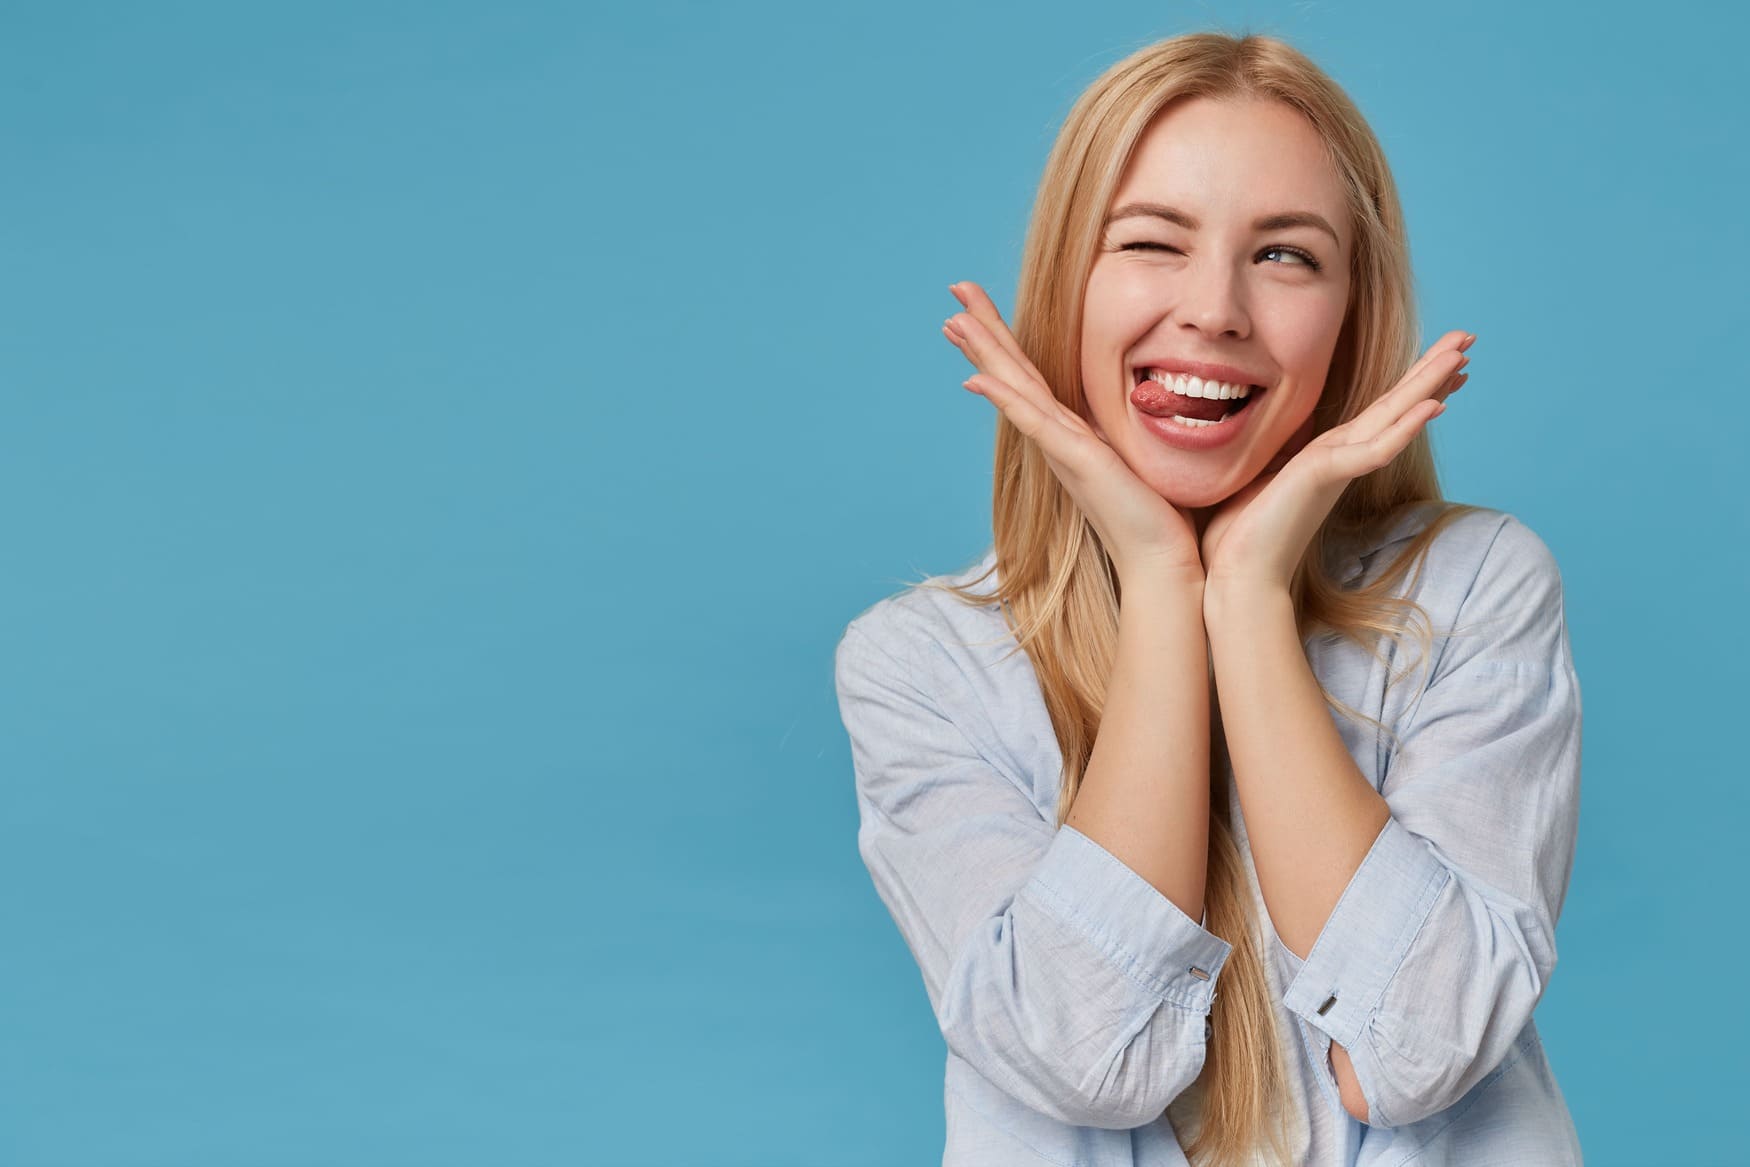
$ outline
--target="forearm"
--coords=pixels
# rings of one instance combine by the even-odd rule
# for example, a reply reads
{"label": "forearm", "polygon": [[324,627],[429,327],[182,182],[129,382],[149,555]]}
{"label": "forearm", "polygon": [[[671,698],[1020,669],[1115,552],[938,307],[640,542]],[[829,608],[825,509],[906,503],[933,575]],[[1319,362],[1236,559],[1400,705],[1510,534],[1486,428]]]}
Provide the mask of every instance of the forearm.
{"label": "forearm", "polygon": [[[1337,902],[1390,817],[1388,805],[1357,768],[1338,734],[1299,638],[1290,596],[1282,590],[1209,595],[1205,609],[1217,691],[1230,695],[1220,705],[1225,737],[1261,891],[1278,935],[1295,955],[1305,960]],[[1368,1107],[1345,1049],[1331,1042],[1331,1067],[1346,1111],[1366,1123]]]}
{"label": "forearm", "polygon": [[1179,577],[1124,584],[1114,663],[1097,739],[1067,822],[1123,861],[1195,921],[1203,915],[1208,838],[1210,676],[1201,578]]}
{"label": "forearm", "polygon": [[1211,594],[1206,601],[1206,617],[1221,716],[1259,884],[1277,932],[1293,954],[1305,959],[1335,905],[1390,816],[1387,804],[1354,764],[1334,724],[1296,630],[1291,600],[1284,590]]}

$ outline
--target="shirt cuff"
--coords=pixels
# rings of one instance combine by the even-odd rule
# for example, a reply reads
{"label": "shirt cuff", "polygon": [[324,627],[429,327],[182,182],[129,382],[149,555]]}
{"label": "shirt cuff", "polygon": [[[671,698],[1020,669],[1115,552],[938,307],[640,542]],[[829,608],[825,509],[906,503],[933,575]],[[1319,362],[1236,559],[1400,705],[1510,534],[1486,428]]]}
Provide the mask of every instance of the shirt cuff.
{"label": "shirt cuff", "polygon": [[1192,1010],[1209,1011],[1219,975],[1233,946],[1201,926],[1126,864],[1086,835],[1066,825],[1059,828],[1050,847],[1024,891],[1038,893],[1042,903],[1088,935],[1128,975],[1161,998]]}
{"label": "shirt cuff", "polygon": [[1354,1047],[1451,873],[1436,857],[1429,846],[1394,819],[1390,817],[1343,892],[1284,995],[1285,1006],[1346,1049]]}

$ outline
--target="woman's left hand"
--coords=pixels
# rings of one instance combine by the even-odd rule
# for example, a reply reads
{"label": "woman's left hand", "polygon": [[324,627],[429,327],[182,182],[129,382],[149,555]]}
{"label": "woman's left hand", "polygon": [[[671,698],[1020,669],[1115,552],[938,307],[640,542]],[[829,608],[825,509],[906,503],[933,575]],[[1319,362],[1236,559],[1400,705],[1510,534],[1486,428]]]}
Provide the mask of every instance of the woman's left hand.
{"label": "woman's left hand", "polygon": [[1464,331],[1452,331],[1433,344],[1396,385],[1356,417],[1317,436],[1297,450],[1287,450],[1248,485],[1221,504],[1207,522],[1199,543],[1208,586],[1286,590],[1311,538],[1352,479],[1389,464],[1428,422],[1445,410],[1444,400],[1467,380],[1465,351],[1475,339]]}

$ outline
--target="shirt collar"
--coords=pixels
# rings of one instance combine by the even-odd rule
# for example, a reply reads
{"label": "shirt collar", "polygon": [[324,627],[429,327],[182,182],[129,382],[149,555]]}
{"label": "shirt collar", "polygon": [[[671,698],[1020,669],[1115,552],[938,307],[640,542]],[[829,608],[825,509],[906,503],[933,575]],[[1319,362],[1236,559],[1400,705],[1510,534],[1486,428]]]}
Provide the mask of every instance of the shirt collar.
{"label": "shirt collar", "polygon": [[1334,565],[1339,569],[1342,583],[1348,585],[1364,574],[1372,557],[1385,548],[1407,541],[1424,528],[1446,504],[1441,500],[1421,500],[1402,507],[1396,518],[1385,524],[1370,536],[1366,534],[1338,544],[1333,554]]}

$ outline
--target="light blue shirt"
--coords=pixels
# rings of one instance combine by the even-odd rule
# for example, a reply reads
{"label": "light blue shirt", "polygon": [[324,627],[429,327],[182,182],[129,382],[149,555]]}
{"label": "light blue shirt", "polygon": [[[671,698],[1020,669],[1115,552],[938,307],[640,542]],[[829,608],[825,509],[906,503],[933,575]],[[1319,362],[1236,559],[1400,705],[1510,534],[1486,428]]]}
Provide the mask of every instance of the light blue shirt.
{"label": "light blue shirt", "polygon": [[[1311,668],[1334,697],[1395,729],[1401,742],[1337,713],[1332,716],[1356,765],[1387,801],[1391,814],[1302,963],[1277,939],[1258,886],[1230,769],[1229,807],[1254,902],[1290,1088],[1282,1102],[1302,1165],[1541,1167],[1581,1163],[1578,1137],[1531,1018],[1556,962],[1555,929],[1570,877],[1579,808],[1581,711],[1556,562],[1540,538],[1511,514],[1490,510],[1464,515],[1438,536],[1418,580],[1398,586],[1453,637],[1436,639],[1430,684],[1416,671],[1386,689],[1387,674],[1414,661],[1416,646],[1384,647],[1385,661],[1329,633],[1306,640]],[[1206,1049],[1206,1022],[1231,945],[1190,918],[1121,860],[1072,827],[1054,827],[1062,759],[1029,658],[1017,648],[995,604],[975,608],[936,591],[909,589],[875,603],[850,622],[835,651],[839,708],[851,742],[863,862],[917,964],[945,1045],[946,1167],[1033,1164],[1163,1167],[1187,1162],[1174,1131],[1194,1110]],[[1397,520],[1377,542],[1334,552],[1345,583],[1371,578],[1433,513],[1426,505]],[[1371,1118],[1364,1126],[1344,1111],[1327,1057],[1332,1040],[1348,1051]],[[967,583],[995,560],[993,549],[972,569],[946,578]]]}

